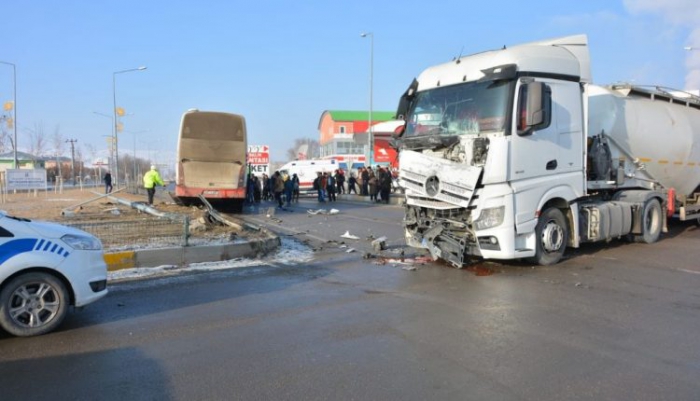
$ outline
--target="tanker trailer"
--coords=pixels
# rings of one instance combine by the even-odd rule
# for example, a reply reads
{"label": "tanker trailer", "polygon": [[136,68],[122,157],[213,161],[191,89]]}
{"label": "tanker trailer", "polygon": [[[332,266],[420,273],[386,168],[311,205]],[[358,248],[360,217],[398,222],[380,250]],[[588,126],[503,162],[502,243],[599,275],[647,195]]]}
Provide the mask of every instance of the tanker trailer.
{"label": "tanker trailer", "polygon": [[588,89],[589,97],[588,166],[587,173],[589,190],[611,188],[618,190],[635,189],[666,191],[666,208],[669,216],[674,215],[681,220],[694,220],[699,223],[700,213],[699,191],[700,181],[700,98],[683,92],[667,90],[659,87],[646,87],[626,85],[614,85],[606,88],[592,85]]}

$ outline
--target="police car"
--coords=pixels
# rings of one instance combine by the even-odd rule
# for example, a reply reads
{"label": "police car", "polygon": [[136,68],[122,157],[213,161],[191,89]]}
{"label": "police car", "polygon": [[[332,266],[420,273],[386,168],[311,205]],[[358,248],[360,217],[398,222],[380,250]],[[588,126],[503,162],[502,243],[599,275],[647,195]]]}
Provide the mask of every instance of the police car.
{"label": "police car", "polygon": [[107,269],[100,240],[84,231],[54,223],[35,221],[7,215],[4,211],[0,211],[0,327],[14,336],[32,336],[47,333],[60,325],[71,305],[81,307],[101,298],[107,294]]}

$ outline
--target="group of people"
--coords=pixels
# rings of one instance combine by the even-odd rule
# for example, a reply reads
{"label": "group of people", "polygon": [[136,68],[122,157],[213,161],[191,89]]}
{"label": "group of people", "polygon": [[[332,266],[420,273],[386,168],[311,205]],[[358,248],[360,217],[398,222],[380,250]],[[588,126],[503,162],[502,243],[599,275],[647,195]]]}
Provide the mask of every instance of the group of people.
{"label": "group of people", "polygon": [[[318,202],[325,203],[326,201],[333,202],[337,200],[337,194],[354,193],[363,196],[369,196],[372,201],[388,203],[395,173],[382,166],[376,166],[374,169],[370,167],[360,167],[357,172],[357,176],[352,172],[346,181],[345,172],[341,169],[336,169],[333,173],[323,172],[317,172],[317,176],[313,182],[313,188],[317,193]],[[248,177],[246,191],[246,202],[251,205],[266,201],[276,201],[279,208],[291,206],[291,202],[299,202],[299,179],[297,174],[290,175],[277,171],[270,176],[264,173],[260,179],[251,172]],[[152,206],[156,185],[165,186],[155,166],[151,166],[150,170],[143,177],[144,187],[147,191],[148,197],[148,204]],[[105,186],[105,193],[112,193],[112,176],[108,170],[103,179]],[[345,184],[347,180],[347,191]]]}
{"label": "group of people", "polygon": [[246,202],[251,205],[265,201],[270,201],[275,200],[278,204],[278,208],[283,208],[285,203],[288,208],[292,202],[298,202],[299,198],[299,179],[297,174],[290,175],[277,171],[270,176],[264,173],[260,179],[252,173],[248,175],[248,182],[246,190]]}
{"label": "group of people", "polygon": [[395,173],[384,167],[377,165],[374,169],[370,167],[362,167],[358,169],[357,179],[352,174],[348,182],[348,193],[355,191],[355,183],[360,189],[359,195],[364,196],[369,196],[371,200],[384,203],[389,203],[389,199],[391,192],[393,178]]}
{"label": "group of people", "polygon": [[327,172],[317,172],[317,176],[313,182],[313,188],[317,193],[317,198],[319,202],[324,203],[327,198],[329,202],[333,202],[337,200],[336,194],[340,193],[344,193],[344,185],[345,179],[343,170],[337,169],[331,174]]}
{"label": "group of people", "polygon": [[357,176],[352,172],[347,180],[347,191],[345,188],[345,172],[341,169],[335,170],[332,174],[325,172],[318,172],[317,177],[314,182],[314,190],[317,190],[318,202],[325,202],[327,198],[331,202],[336,200],[336,194],[353,193],[363,196],[369,196],[372,201],[388,203],[391,191],[394,174],[387,168],[377,165],[374,169],[370,167],[360,167],[357,172]]}

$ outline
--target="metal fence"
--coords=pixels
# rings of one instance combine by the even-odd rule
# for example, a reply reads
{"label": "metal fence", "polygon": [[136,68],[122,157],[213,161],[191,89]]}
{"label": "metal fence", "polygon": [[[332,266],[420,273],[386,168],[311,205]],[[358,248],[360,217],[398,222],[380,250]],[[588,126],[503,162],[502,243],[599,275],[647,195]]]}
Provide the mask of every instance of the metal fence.
{"label": "metal fence", "polygon": [[120,250],[176,246],[187,246],[189,236],[189,220],[187,216],[179,218],[144,218],[136,220],[96,222],[72,222],[63,224],[91,233],[102,241],[105,250]]}

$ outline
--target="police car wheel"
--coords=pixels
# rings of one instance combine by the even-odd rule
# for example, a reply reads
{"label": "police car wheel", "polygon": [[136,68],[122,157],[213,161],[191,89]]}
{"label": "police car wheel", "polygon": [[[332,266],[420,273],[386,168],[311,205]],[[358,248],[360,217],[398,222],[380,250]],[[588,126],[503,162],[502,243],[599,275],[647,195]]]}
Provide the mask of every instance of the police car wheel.
{"label": "police car wheel", "polygon": [[49,274],[40,272],[33,272],[16,277],[3,286],[0,296],[0,325],[4,330],[13,335],[22,337],[39,335],[44,334],[55,329],[65,318],[70,300],[65,286],[62,281]]}

